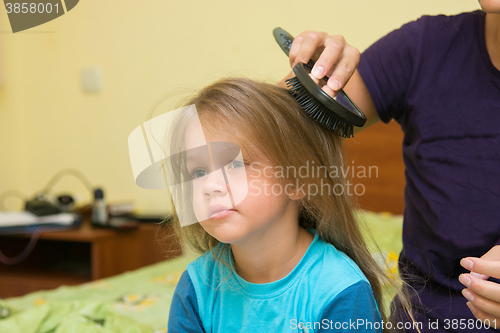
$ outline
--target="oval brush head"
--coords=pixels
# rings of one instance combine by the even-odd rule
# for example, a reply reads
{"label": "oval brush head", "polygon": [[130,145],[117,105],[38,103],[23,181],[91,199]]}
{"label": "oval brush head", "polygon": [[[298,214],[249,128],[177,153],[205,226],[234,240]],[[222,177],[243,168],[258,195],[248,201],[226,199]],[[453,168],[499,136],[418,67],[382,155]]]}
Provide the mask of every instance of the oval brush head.
{"label": "oval brush head", "polygon": [[293,69],[296,76],[285,81],[290,92],[310,117],[323,127],[345,138],[350,138],[353,134],[353,126],[362,127],[366,121],[366,117],[346,94],[341,89],[335,98],[331,97],[322,90],[313,80],[310,76],[311,68],[306,64],[299,62]]}
{"label": "oval brush head", "polygon": [[[292,94],[298,101],[306,112],[310,116],[319,124],[325,128],[343,137],[348,138],[353,135],[353,126],[362,127],[366,121],[366,117],[361,111],[342,89],[337,94],[334,99],[325,93],[312,79],[309,75],[315,62],[311,59],[308,64],[298,63],[293,70],[296,76],[286,81],[287,86]],[[274,28],[273,34],[278,44],[286,55],[289,56],[290,49],[294,39],[292,35],[280,28]],[[325,77],[322,79],[325,85],[329,77]]]}

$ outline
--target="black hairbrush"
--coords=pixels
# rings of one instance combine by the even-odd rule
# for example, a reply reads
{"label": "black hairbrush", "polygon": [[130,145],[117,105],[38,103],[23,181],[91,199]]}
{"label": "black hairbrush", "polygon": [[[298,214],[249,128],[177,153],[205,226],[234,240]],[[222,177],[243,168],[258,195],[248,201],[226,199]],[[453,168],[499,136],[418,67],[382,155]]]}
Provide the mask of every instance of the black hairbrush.
{"label": "black hairbrush", "polygon": [[[326,94],[313,80],[309,75],[313,67],[315,62],[311,60],[306,64],[300,62],[292,69],[296,76],[285,81],[290,92],[310,117],[326,129],[346,138],[353,136],[353,126],[362,127],[366,121],[366,117],[349,97],[342,89],[338,91],[337,95],[333,98]],[[273,33],[276,40],[284,52],[288,56],[294,38],[282,28],[274,28]],[[326,76],[321,79],[326,83],[328,79]]]}

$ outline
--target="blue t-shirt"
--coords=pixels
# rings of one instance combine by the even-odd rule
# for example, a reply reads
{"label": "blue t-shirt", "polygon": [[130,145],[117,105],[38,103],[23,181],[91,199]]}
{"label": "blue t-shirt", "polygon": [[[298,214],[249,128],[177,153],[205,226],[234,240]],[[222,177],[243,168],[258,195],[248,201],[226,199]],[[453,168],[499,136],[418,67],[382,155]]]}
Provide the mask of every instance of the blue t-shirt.
{"label": "blue t-shirt", "polygon": [[270,283],[256,284],[245,281],[234,271],[232,253],[229,244],[220,244],[213,250],[229,267],[217,260],[212,253],[208,252],[189,264],[176,287],[170,310],[168,333],[204,332],[208,333],[249,332],[381,332],[381,318],[369,283],[359,268],[350,258],[330,244],[325,242],[316,234],[313,241],[299,263],[286,277]]}
{"label": "blue t-shirt", "polygon": [[[424,322],[424,332],[463,332],[463,327],[451,325],[453,321],[475,320],[460,292],[464,287],[458,280],[458,276],[467,271],[460,266],[460,259],[469,256],[480,257],[499,242],[500,236],[500,72],[492,63],[487,51],[484,32],[485,12],[477,11],[453,16],[425,16],[394,31],[378,41],[362,54],[358,69],[368,89],[381,120],[386,123],[395,118],[404,132],[403,157],[406,168],[405,208],[403,230],[403,250],[400,257],[400,272],[414,275],[406,280],[419,292],[423,308],[419,320]],[[428,320],[439,321],[439,330],[427,329]],[[482,331],[467,327],[468,332]]]}

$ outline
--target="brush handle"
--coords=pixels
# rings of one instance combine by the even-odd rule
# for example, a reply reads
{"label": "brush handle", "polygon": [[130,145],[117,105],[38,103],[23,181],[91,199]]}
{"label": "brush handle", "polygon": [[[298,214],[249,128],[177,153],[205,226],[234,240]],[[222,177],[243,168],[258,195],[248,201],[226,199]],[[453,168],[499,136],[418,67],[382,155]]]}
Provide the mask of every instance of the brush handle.
{"label": "brush handle", "polygon": [[[289,54],[294,38],[293,36],[283,29],[279,27],[278,27],[273,30],[273,34],[276,41],[286,55],[289,56]],[[311,59],[306,65],[312,69],[314,66],[315,62]],[[325,76],[325,77],[321,78],[326,82],[328,81],[329,77]]]}
{"label": "brush handle", "polygon": [[273,30],[273,34],[276,41],[286,55],[289,56],[289,52],[291,48],[292,43],[294,39],[295,38],[283,29],[279,27],[278,27]]}

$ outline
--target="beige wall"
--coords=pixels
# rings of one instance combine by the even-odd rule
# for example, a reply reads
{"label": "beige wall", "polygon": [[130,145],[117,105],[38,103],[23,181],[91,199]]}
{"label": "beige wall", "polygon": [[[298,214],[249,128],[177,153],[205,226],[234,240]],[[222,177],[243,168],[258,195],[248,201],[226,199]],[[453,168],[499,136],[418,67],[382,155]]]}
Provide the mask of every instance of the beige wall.
{"label": "beige wall", "polygon": [[[79,169],[96,185],[102,185],[110,201],[133,199],[141,212],[166,212],[169,208],[167,191],[141,189],[135,185],[130,166],[127,143],[128,134],[146,119],[149,111],[158,98],[179,88],[198,88],[220,77],[236,75],[277,82],[288,70],[288,61],[272,38],[272,28],[279,26],[295,35],[309,29],[344,35],[348,41],[362,51],[379,37],[424,14],[451,14],[480,8],[476,0],[382,0],[274,1],[264,0],[242,1],[230,0],[208,1],[112,1],[82,0],[74,9],[56,20],[20,33],[11,34],[5,10],[0,11],[0,69],[3,79],[0,95],[0,193],[10,189],[17,189],[30,195],[43,188],[51,176],[61,169],[71,167]],[[100,66],[103,77],[101,94],[83,93],[80,84],[80,71],[86,66]],[[71,177],[66,177],[55,188],[56,194],[65,191],[81,195],[84,201],[91,199],[84,187]],[[180,98],[175,95],[167,102],[174,106]],[[16,201],[9,203],[15,208]]]}

